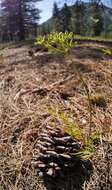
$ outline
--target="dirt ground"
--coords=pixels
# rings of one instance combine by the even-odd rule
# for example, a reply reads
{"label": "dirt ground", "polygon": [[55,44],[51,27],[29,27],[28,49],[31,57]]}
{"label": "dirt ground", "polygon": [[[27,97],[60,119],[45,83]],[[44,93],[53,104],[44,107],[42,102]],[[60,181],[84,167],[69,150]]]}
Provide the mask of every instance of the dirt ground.
{"label": "dirt ground", "polygon": [[85,181],[80,187],[74,187],[63,184],[59,185],[59,181],[57,179],[58,186],[54,188],[56,185],[56,181],[54,187],[49,187],[44,184],[34,172],[31,166],[31,162],[33,151],[33,146],[37,136],[34,137],[35,133],[39,134],[40,128],[50,125],[53,116],[50,110],[55,110],[56,112],[67,113],[72,116],[73,121],[78,123],[79,127],[83,130],[85,135],[88,135],[89,125],[89,120],[88,103],[84,87],[79,77],[74,70],[74,66],[70,67],[69,60],[61,55],[53,55],[47,52],[37,52],[34,57],[29,56],[28,52],[31,48],[31,45],[13,46],[1,50],[2,54],[0,58],[0,190],[45,190],[43,189],[52,190],[78,190],[82,189],[87,190],[112,190],[112,56],[104,55],[101,48],[108,48],[108,46],[92,43],[78,44],[72,51],[72,56],[77,67],[80,71],[89,88],[91,94],[98,93],[102,94],[105,98],[106,106],[93,105],[92,112],[92,131],[100,133],[100,142],[94,155],[90,159],[93,165],[93,172],[90,177],[89,181]]}

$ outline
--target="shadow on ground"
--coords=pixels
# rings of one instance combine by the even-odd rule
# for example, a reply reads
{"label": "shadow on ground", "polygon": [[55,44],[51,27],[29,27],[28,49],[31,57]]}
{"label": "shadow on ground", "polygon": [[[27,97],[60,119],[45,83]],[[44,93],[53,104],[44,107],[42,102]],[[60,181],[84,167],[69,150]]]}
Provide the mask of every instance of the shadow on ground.
{"label": "shadow on ground", "polygon": [[101,48],[96,47],[98,48],[95,47],[85,46],[78,46],[73,49],[73,53],[77,59],[88,59],[99,60],[103,60],[104,58],[108,59],[106,58],[112,58],[111,56],[106,55],[102,52],[102,48],[100,47]]}
{"label": "shadow on ground", "polygon": [[91,175],[93,170],[92,164],[89,159],[86,161],[78,160],[75,166],[68,169],[63,169],[60,174],[57,174],[57,176],[53,178],[44,176],[44,183],[47,190],[83,190],[83,186],[86,181],[88,181]]}
{"label": "shadow on ground", "polygon": [[40,68],[46,66],[51,63],[53,62],[57,63],[57,62],[59,63],[60,61],[60,64],[65,62],[64,57],[63,55],[59,55],[47,54],[38,54],[37,56],[33,57],[31,57],[31,58],[26,55],[24,57],[20,57],[17,59],[13,59],[12,57],[12,62],[11,60],[8,64],[8,66],[18,66],[19,64],[20,68],[22,66],[27,66],[29,68]]}

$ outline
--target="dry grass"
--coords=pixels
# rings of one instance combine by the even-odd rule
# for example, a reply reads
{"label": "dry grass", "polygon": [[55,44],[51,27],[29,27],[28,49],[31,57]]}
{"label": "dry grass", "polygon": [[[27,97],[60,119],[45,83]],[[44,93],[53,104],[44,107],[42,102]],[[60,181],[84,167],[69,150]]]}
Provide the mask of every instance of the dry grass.
{"label": "dry grass", "polygon": [[[37,55],[37,58],[31,59],[28,55],[28,46],[21,46],[23,47],[12,48],[4,50],[4,61],[0,65],[0,133],[1,131],[0,140],[0,190],[42,190],[46,189],[32,167],[31,162],[34,144],[39,134],[39,130],[52,122],[53,117],[49,112],[49,107],[63,112],[72,113],[72,119],[77,122],[86,135],[88,132],[89,121],[88,104],[84,89],[78,77],[78,75],[63,84],[56,86],[50,91],[44,93],[38,94],[34,89],[44,88],[57,81],[65,78],[74,73],[69,68],[67,62],[63,57],[55,57],[48,54],[43,54]],[[100,141],[94,155],[91,159],[93,164],[94,169],[93,174],[88,182],[84,182],[84,190],[112,190],[112,58],[108,56],[105,56],[99,51],[102,46],[89,44],[85,46],[81,45],[77,48],[73,50],[74,55],[74,59],[88,84],[89,88],[92,93],[101,93],[105,94],[107,107],[103,108],[95,105],[93,107],[93,114],[92,131],[96,131],[100,133]],[[66,186],[59,189],[72,190]],[[49,187],[48,190],[54,189]],[[58,121],[55,125],[59,125]]]}

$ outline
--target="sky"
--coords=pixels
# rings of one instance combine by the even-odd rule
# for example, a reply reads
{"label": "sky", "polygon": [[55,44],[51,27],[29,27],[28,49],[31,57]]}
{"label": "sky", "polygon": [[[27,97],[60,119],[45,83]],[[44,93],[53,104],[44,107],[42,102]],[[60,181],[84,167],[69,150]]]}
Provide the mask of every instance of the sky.
{"label": "sky", "polygon": [[[40,23],[42,23],[49,19],[52,15],[53,5],[54,2],[57,2],[60,8],[66,1],[67,0],[43,0],[37,3],[38,8],[42,11],[41,12],[40,17],[41,15]],[[106,5],[110,3],[112,1],[110,0],[102,0],[103,3],[104,1]],[[72,0],[69,1],[69,0],[68,1],[68,6],[70,3],[69,2],[72,2]]]}
{"label": "sky", "polygon": [[44,0],[42,1],[37,3],[38,8],[42,11],[40,15],[41,16],[40,23],[44,22],[45,21],[49,18],[51,17],[52,13],[52,9],[54,1],[55,0]]}
{"label": "sky", "polygon": [[44,22],[45,21],[51,17],[52,15],[53,6],[54,2],[57,2],[60,8],[66,1],[67,0],[43,0],[37,3],[38,8],[42,11],[40,15],[41,16],[40,23]]}

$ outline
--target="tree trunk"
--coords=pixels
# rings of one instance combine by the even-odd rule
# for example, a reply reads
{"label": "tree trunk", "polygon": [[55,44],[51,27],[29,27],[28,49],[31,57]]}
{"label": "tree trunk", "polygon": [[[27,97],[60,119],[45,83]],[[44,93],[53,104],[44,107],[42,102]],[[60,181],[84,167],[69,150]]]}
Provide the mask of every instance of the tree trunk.
{"label": "tree trunk", "polygon": [[25,31],[24,24],[23,11],[22,9],[23,5],[23,1],[21,0],[19,0],[19,4],[18,17],[19,21],[18,25],[19,31],[19,39],[20,41],[25,40]]}

